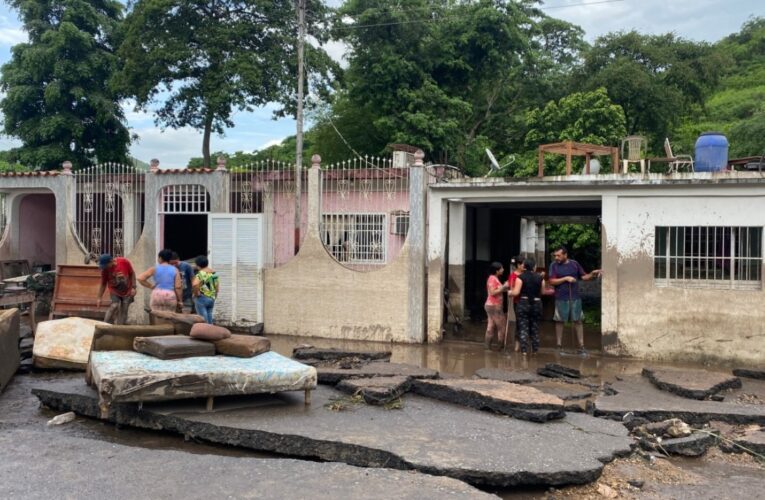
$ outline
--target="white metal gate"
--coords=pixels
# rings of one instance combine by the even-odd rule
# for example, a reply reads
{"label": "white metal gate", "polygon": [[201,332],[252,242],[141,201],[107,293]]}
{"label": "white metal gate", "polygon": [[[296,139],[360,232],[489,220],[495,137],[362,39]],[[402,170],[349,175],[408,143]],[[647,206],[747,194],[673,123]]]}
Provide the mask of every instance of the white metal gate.
{"label": "white metal gate", "polygon": [[209,258],[211,268],[216,271],[220,281],[220,287],[214,310],[215,320],[223,323],[256,322],[263,322],[263,214],[219,214],[208,215],[208,244],[211,250]]}

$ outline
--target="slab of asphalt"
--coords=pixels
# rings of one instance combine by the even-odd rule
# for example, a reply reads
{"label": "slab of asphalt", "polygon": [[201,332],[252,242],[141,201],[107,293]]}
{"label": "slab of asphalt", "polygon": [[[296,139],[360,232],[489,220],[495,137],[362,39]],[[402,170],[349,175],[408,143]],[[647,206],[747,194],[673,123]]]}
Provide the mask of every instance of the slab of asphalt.
{"label": "slab of asphalt", "polygon": [[738,377],[729,374],[699,370],[662,369],[647,367],[642,370],[642,374],[653,384],[658,388],[686,398],[701,400],[707,399],[726,389],[735,389],[743,387],[741,381]]}
{"label": "slab of asphalt", "polygon": [[50,499],[55,498],[97,499],[104,498],[176,498],[205,500],[212,498],[259,498],[263,499],[306,498],[318,499],[359,498],[388,499],[394,491],[396,498],[414,499],[469,498],[496,498],[460,481],[408,471],[360,468],[340,463],[324,463],[290,459],[271,459],[191,454],[177,451],[155,450],[109,443],[91,439],[62,436],[55,437],[55,448],[39,446],[37,442],[51,439],[56,429],[48,431],[8,431],[0,434],[0,448],[4,457],[0,462],[0,498]]}
{"label": "slab of asphalt", "polygon": [[337,384],[336,389],[352,395],[359,394],[363,397],[364,401],[369,404],[382,405],[390,403],[400,397],[409,390],[412,381],[407,377],[395,376],[393,377],[379,377],[356,379],[346,379]]}
{"label": "slab of asphalt", "polygon": [[[298,457],[345,462],[351,465],[408,469],[455,478],[477,485],[504,487],[523,485],[557,486],[590,482],[599,476],[606,461],[630,453],[631,440],[622,424],[581,414],[569,414],[565,419],[545,424],[537,424],[496,415],[413,395],[405,395],[403,409],[392,410],[361,404],[344,411],[331,411],[333,400],[348,396],[321,385],[314,393],[312,405],[305,407],[302,394],[287,393],[241,398],[217,398],[215,411],[205,412],[203,401],[145,405],[140,412],[135,405],[114,405],[109,420],[120,424],[167,431],[203,440]],[[98,416],[97,394],[80,381],[65,380],[46,384],[34,392],[44,404],[60,411],[73,411],[86,416]]]}
{"label": "slab of asphalt", "polygon": [[414,379],[433,379],[438,377],[438,371],[413,365],[377,361],[368,363],[356,368],[349,368],[349,369],[317,366],[318,383],[323,384],[329,384],[334,385],[343,380],[350,379],[399,376]]}
{"label": "slab of asphalt", "polygon": [[672,418],[679,418],[689,424],[701,424],[716,420],[733,424],[765,424],[765,405],[694,400],[672,394],[654,387],[650,382],[641,376],[624,376],[622,381],[616,381],[612,386],[619,394],[608,396],[598,396],[595,400],[595,415],[600,416],[621,419],[627,414],[653,421],[660,421]]}
{"label": "slab of asphalt", "polygon": [[551,420],[563,418],[565,414],[563,400],[559,398],[526,385],[514,384],[502,381],[483,379],[450,379],[446,380],[416,380],[412,382],[412,392],[428,397],[481,410],[487,410],[506,415],[519,419],[543,423]]}

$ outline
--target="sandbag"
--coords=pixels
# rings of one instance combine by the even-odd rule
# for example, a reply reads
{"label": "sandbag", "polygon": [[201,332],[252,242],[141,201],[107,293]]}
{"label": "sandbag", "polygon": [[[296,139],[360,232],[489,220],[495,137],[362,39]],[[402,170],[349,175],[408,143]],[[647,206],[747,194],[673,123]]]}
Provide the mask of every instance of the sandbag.
{"label": "sandbag", "polygon": [[231,337],[231,333],[227,328],[205,323],[198,323],[191,326],[190,336],[197,339],[214,341],[229,338]]}
{"label": "sandbag", "polygon": [[38,324],[36,330],[33,351],[34,365],[40,368],[65,369],[74,369],[85,370],[87,365],[96,325],[107,326],[107,323],[85,318],[70,317],[64,319],[45,321]]}
{"label": "sandbag", "polygon": [[135,351],[165,360],[201,356],[215,356],[215,347],[212,343],[193,339],[185,336],[172,335],[168,336],[144,337],[135,337],[133,347]]}
{"label": "sandbag", "polygon": [[217,353],[223,355],[245,358],[249,358],[270,351],[271,345],[270,340],[266,338],[249,335],[232,334],[230,338],[223,339],[214,342],[215,348]]}

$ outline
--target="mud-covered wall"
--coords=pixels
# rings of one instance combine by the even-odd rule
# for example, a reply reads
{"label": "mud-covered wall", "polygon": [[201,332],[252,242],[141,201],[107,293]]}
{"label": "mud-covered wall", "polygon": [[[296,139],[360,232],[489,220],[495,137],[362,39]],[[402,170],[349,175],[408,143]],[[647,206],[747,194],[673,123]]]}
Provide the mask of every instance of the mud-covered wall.
{"label": "mud-covered wall", "polygon": [[410,227],[406,242],[395,260],[379,270],[364,272],[348,269],[334,259],[327,251],[321,241],[318,230],[320,208],[319,175],[318,164],[309,173],[309,194],[308,231],[298,254],[283,266],[265,271],[264,288],[264,325],[267,333],[287,334],[328,338],[417,343],[425,341],[425,265],[424,170],[416,166],[412,168],[410,180]]}
{"label": "mud-covered wall", "polygon": [[603,312],[604,346],[616,352],[642,358],[703,361],[739,361],[745,363],[757,363],[765,360],[765,323],[762,318],[765,307],[765,291],[655,287],[653,258],[655,226],[765,226],[765,196],[737,196],[720,192],[720,196],[621,196],[604,203],[604,250]]}

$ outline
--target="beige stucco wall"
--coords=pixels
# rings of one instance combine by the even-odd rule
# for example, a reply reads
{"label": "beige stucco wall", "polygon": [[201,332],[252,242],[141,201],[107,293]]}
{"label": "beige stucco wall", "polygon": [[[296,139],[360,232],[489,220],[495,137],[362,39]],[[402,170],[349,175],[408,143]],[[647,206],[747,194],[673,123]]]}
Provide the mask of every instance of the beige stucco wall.
{"label": "beige stucco wall", "polygon": [[762,315],[765,310],[765,291],[655,287],[653,261],[655,226],[765,226],[765,196],[730,195],[726,196],[688,196],[680,198],[656,196],[619,196],[613,207],[617,212],[618,227],[608,229],[613,236],[608,243],[609,259],[604,260],[604,266],[616,264],[618,301],[617,316],[618,341],[621,353],[643,358],[719,362],[761,363],[765,356],[765,322]]}

